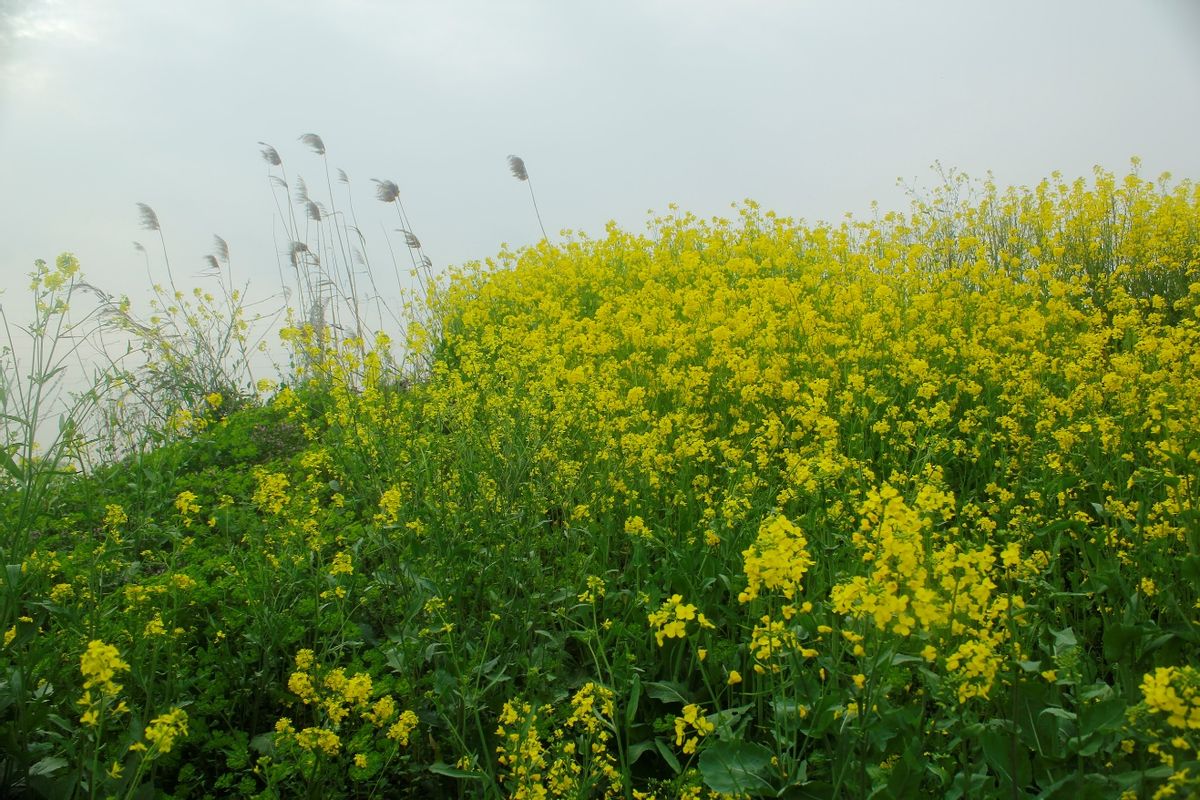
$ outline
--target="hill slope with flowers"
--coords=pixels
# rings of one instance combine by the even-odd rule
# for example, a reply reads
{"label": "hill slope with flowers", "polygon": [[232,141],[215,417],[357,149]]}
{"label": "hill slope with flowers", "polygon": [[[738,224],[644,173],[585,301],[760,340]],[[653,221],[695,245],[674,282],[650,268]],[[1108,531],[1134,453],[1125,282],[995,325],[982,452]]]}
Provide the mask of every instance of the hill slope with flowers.
{"label": "hill slope with flowers", "polygon": [[300,371],[264,405],[210,418],[193,436],[86,478],[65,479],[8,575],[0,711],[6,785],[46,796],[130,794],[146,787],[176,797],[600,797],[1187,797],[1200,790],[1200,372],[1200,188],[1098,174],[959,201],[952,191],[875,222],[808,226],[744,205],[735,221],[661,217],[644,236],[617,229],[470,265],[430,294],[435,325],[411,332],[432,366],[418,383],[396,380],[386,343],[336,342],[309,328],[288,331]]}

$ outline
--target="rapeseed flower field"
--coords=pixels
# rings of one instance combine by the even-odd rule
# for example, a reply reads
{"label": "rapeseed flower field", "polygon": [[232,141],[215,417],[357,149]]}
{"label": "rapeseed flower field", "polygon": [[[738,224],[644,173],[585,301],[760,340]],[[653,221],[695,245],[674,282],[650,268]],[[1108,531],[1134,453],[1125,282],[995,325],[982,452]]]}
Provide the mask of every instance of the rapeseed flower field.
{"label": "rapeseed flower field", "polygon": [[[1097,172],[1092,179],[1004,190],[985,182],[963,197],[950,185],[905,213],[813,226],[743,203],[732,218],[704,220],[672,209],[640,235],[610,226],[599,239],[578,235],[464,266],[430,289],[402,344],[334,335],[333,328],[295,323],[284,331],[294,367],[252,401],[202,391],[160,446],[87,471],[24,482],[19,453],[8,450],[0,516],[5,528],[0,660],[0,794],[37,797],[944,798],[1187,798],[1200,794],[1200,185]],[[53,317],[79,266],[68,256],[34,274],[37,302]]]}

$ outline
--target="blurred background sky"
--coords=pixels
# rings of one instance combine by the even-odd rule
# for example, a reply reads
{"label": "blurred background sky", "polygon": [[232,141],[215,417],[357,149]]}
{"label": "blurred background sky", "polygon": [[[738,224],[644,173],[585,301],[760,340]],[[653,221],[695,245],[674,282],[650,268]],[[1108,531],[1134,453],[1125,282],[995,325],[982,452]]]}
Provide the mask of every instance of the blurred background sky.
{"label": "blurred background sky", "polygon": [[818,221],[908,204],[896,178],[927,186],[935,183],[934,161],[980,177],[990,169],[1000,184],[1032,184],[1057,169],[1070,179],[1098,164],[1121,174],[1137,154],[1148,178],[1168,169],[1179,178],[1200,178],[1200,2],[1192,0],[1009,0],[993,2],[610,0],[606,2],[413,2],[358,0],[323,3],[227,0],[192,3],[139,0],[0,0],[0,287],[6,308],[23,304],[32,262],[69,249],[79,257],[89,281],[138,301],[149,296],[145,266],[130,242],[157,243],[138,226],[138,201],[157,211],[180,285],[196,285],[215,232],[229,241],[236,276],[262,296],[276,290],[283,237],[258,141],[276,146],[290,175],[305,175],[319,200],[324,191],[323,163],[296,138],[311,131],[324,138],[331,167],[346,170],[374,260],[387,252],[382,230],[396,227],[394,212],[374,199],[372,177],[398,183],[414,229],[437,267],[493,255],[504,241],[516,248],[541,238],[526,188],[510,175],[504,159],[511,152],[525,159],[548,231],[571,229],[598,236],[608,219],[641,231],[648,209],[663,213],[671,202],[703,216],[732,213],[729,204],[749,197],[782,214]]}

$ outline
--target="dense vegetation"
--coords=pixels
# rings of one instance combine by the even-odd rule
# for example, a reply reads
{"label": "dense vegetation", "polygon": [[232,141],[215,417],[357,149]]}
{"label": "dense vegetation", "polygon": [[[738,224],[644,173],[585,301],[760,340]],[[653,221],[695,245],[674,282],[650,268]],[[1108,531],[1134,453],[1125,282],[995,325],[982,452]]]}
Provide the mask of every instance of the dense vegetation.
{"label": "dense vegetation", "polygon": [[[253,401],[209,388],[175,418],[175,437],[79,475],[41,469],[9,447],[1,512],[6,573],[0,609],[0,792],[38,796],[306,797],[1197,797],[1200,784],[1200,187],[1097,174],[1093,180],[1006,191],[955,183],[906,214],[838,225],[802,225],[745,204],[734,221],[658,218],[644,236],[610,228],[602,238],[549,243],[464,268],[427,293],[428,311],[406,345],[430,366],[415,377],[396,368],[387,339],[339,339],[318,323],[285,329],[294,369]],[[66,257],[34,281],[49,315],[78,268]]]}

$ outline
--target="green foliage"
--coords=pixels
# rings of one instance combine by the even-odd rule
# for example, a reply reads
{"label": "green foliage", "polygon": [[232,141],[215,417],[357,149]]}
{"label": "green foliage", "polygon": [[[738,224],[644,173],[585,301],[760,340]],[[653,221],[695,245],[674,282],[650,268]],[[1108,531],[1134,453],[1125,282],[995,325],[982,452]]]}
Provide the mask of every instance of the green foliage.
{"label": "green foliage", "polygon": [[9,796],[320,797],[1113,797],[1186,796],[1197,791],[1199,488],[1196,483],[1200,195],[1189,183],[1174,188],[1099,174],[1093,185],[1053,183],[930,206],[870,223],[807,227],[745,205],[738,220],[658,219],[647,237],[616,230],[474,264],[428,292],[419,342],[430,369],[412,380],[413,352],[393,358],[386,338],[334,338],[330,326],[292,322],[283,333],[296,369],[270,397],[227,402],[201,382],[178,387],[190,417],[157,444],[72,476],[10,450],[0,513],[8,538],[0,680],[0,781]]}

